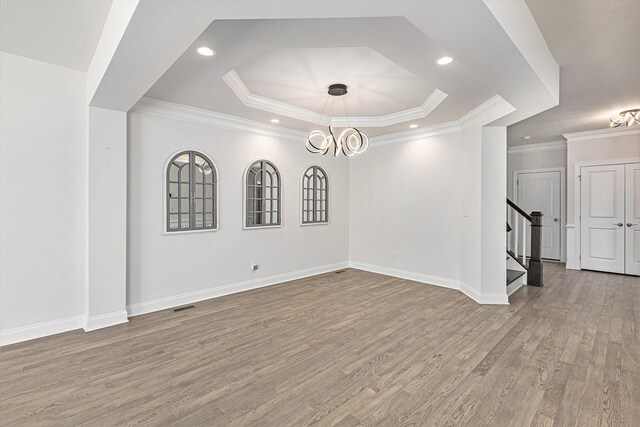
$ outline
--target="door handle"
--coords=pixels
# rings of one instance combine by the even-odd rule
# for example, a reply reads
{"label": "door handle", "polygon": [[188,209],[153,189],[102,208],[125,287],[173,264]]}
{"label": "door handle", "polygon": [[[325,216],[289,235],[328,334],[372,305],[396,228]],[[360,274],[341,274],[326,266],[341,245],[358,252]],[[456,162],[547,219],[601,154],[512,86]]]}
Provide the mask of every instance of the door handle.
{"label": "door handle", "polygon": [[554,218],[553,221],[555,222],[559,222],[559,219],[558,218]]}
{"label": "door handle", "polygon": [[613,223],[613,225],[615,225],[619,227],[622,227],[624,224],[621,222],[617,223]]}
{"label": "door handle", "polygon": [[626,223],[627,227],[633,227],[639,224]]}

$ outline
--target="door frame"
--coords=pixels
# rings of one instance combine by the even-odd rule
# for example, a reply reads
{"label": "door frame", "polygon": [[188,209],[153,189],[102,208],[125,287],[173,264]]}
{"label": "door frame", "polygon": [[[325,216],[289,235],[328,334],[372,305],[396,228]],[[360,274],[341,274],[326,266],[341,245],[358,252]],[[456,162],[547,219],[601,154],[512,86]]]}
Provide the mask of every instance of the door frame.
{"label": "door frame", "polygon": [[512,185],[514,201],[518,205],[518,196],[519,192],[517,183],[519,174],[543,173],[548,172],[560,172],[560,262],[566,262],[566,233],[564,232],[566,220],[565,221],[566,211],[566,167],[552,167],[548,168],[524,169],[514,170],[512,173]]}
{"label": "door frame", "polygon": [[[570,265],[567,260],[567,268],[581,270],[581,207],[581,193],[582,189],[581,184],[582,167],[615,165],[635,163],[640,162],[640,156],[633,158],[629,158],[606,160],[584,161],[574,163],[574,175],[573,179],[574,191],[574,213],[573,224],[567,224],[567,241],[572,243],[573,255]],[[569,238],[570,231],[573,235],[573,239]]]}

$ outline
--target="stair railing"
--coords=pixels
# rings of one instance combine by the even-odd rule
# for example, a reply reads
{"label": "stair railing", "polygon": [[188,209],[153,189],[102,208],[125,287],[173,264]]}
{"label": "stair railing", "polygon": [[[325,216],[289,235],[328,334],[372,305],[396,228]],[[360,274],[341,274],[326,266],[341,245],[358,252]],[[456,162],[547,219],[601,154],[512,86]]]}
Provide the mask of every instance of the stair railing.
{"label": "stair railing", "polygon": [[[543,286],[543,272],[541,258],[542,219],[543,213],[535,211],[528,214],[516,204],[507,198],[507,253],[521,265],[527,272],[527,285],[532,286]],[[530,242],[527,242],[527,230],[530,229]],[[527,256],[529,256],[529,261],[527,264]]]}

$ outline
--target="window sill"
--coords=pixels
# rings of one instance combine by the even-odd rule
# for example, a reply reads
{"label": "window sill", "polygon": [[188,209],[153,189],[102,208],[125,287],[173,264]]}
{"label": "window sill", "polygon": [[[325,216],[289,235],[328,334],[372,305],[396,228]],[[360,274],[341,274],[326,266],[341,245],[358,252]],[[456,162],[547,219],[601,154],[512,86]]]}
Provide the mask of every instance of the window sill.
{"label": "window sill", "polygon": [[179,235],[184,234],[201,233],[214,232],[219,230],[219,227],[211,229],[190,230],[184,230],[168,231],[164,230],[163,233],[165,235]]}
{"label": "window sill", "polygon": [[282,224],[278,224],[280,225],[270,225],[250,226],[243,226],[243,230],[269,229],[278,228],[282,228]]}

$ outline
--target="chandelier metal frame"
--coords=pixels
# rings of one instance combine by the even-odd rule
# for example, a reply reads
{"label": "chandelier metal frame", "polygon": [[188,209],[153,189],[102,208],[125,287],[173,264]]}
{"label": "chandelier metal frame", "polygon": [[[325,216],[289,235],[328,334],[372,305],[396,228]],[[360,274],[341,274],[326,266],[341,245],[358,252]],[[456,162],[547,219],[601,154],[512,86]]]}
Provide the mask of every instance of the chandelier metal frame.
{"label": "chandelier metal frame", "polygon": [[327,98],[321,114],[320,121],[324,117],[324,113],[330,97],[333,97],[332,108],[332,116],[335,103],[335,98],[341,97],[343,101],[348,127],[341,132],[338,138],[336,138],[332,126],[328,126],[328,135],[318,129],[311,130],[308,135],[305,144],[306,149],[312,153],[326,155],[330,150],[333,144],[334,148],[333,153],[336,158],[342,152],[345,156],[350,157],[356,154],[360,154],[367,150],[369,143],[369,138],[365,133],[350,125],[346,96],[347,92],[347,86],[343,84],[337,83],[329,86]]}
{"label": "chandelier metal frame", "polygon": [[622,125],[629,126],[636,124],[640,124],[640,109],[629,109],[631,110],[626,110],[614,115],[610,119],[610,127],[617,127]]}

